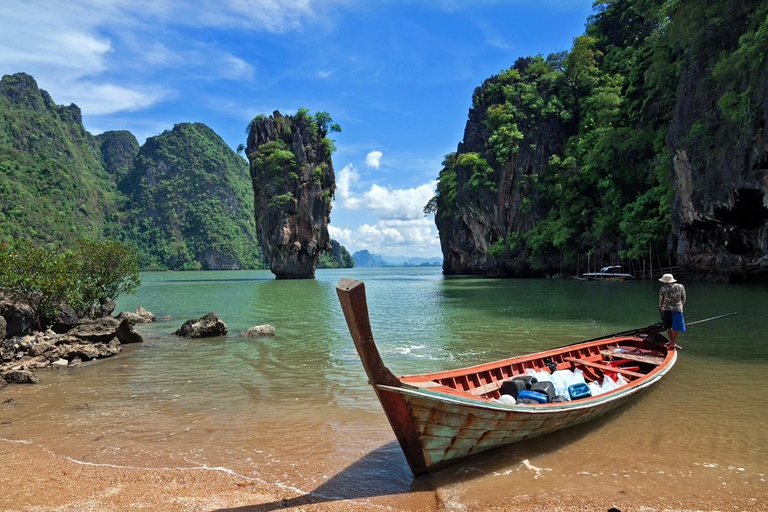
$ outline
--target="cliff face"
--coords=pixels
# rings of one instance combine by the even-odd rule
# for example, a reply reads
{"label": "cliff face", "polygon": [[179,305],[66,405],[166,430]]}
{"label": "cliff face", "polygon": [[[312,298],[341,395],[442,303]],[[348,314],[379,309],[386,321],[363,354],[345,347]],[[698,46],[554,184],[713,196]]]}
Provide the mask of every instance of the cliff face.
{"label": "cliff face", "polygon": [[750,280],[754,271],[768,276],[768,141],[765,134],[768,117],[768,4],[754,0],[695,0],[677,3],[617,1],[596,3],[596,14],[568,52],[520,60],[513,67],[490,79],[475,91],[462,143],[447,157],[439,177],[437,194],[425,210],[434,212],[440,235],[446,274],[481,274],[491,276],[521,276],[578,272],[608,264],[643,266],[650,257],[654,268],[680,264],[693,276],[714,280]]}
{"label": "cliff face", "polygon": [[250,186],[246,162],[226,145],[224,141],[206,125],[199,123],[182,123],[156,137],[150,137],[142,147],[131,170],[121,182],[121,189],[129,198],[128,224],[130,228],[130,235],[140,246],[141,268],[204,269],[209,270],[252,268],[261,268],[261,261],[251,209]]}
{"label": "cliff face", "polygon": [[275,111],[271,117],[258,116],[250,125],[246,151],[250,164],[258,238],[270,268],[277,278],[313,278],[322,252],[331,250],[328,228],[331,204],[335,188],[335,177],[331,158],[332,142],[327,137],[328,127],[324,120],[308,115],[303,109],[295,116],[284,116]]}
{"label": "cliff face", "polygon": [[[441,183],[436,215],[444,261],[443,268],[445,274],[474,274],[522,277],[540,274],[540,270],[533,270],[523,251],[522,237],[547,215],[547,205],[540,198],[534,181],[547,170],[549,158],[560,150],[568,128],[557,110],[545,111],[545,107],[554,98],[550,90],[527,73],[533,62],[529,59],[520,59],[507,73],[491,78],[475,90],[473,106],[470,110],[463,138],[455,154],[447,156],[440,178]],[[500,104],[519,111],[519,120],[516,124],[517,134],[495,146],[491,143],[495,121],[489,117],[489,111]],[[543,100],[539,105],[526,104],[522,98],[509,94],[510,84],[532,86]],[[504,150],[494,151],[503,144]]]}
{"label": "cliff face", "polygon": [[723,21],[708,34],[709,43],[693,47],[686,57],[677,90],[674,113],[667,137],[667,143],[673,159],[675,192],[673,228],[680,263],[699,276],[712,280],[747,280],[752,272],[768,270],[768,143],[765,130],[768,117],[768,63],[763,53],[768,43],[768,20],[765,6],[756,11],[733,3],[723,10]]}

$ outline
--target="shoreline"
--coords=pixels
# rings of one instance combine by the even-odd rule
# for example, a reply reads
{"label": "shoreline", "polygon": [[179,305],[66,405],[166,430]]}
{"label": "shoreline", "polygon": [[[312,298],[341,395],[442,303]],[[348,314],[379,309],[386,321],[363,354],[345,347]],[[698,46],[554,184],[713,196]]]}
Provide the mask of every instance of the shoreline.
{"label": "shoreline", "polygon": [[55,510],[59,511],[144,509],[170,511],[209,511],[218,510],[263,511],[298,507],[298,510],[338,510],[346,512],[380,511],[385,507],[348,500],[331,500],[285,486],[268,483],[252,477],[243,476],[225,468],[212,468],[201,466],[166,468],[144,468],[84,462],[58,455],[46,448],[31,442],[0,439],[0,485],[4,490],[0,495],[0,508],[5,511],[26,510]]}
{"label": "shoreline", "polygon": [[501,504],[455,502],[451,486],[433,488],[438,481],[419,480],[411,503],[388,503],[389,496],[375,496],[375,502],[324,497],[320,495],[238,474],[226,468],[198,466],[167,468],[145,468],[83,462],[56,453],[31,441],[0,439],[0,485],[4,490],[0,495],[0,509],[5,511],[30,510],[83,511],[89,510],[110,511],[137,509],[172,511],[204,511],[263,512],[279,510],[361,512],[389,510],[394,511],[489,511],[524,512],[607,511],[613,507],[623,512],[635,511],[694,512],[734,510],[743,511],[765,511],[766,497],[735,496],[720,500],[682,493],[674,498],[644,497],[611,493],[583,496],[554,489],[532,495],[511,496]]}

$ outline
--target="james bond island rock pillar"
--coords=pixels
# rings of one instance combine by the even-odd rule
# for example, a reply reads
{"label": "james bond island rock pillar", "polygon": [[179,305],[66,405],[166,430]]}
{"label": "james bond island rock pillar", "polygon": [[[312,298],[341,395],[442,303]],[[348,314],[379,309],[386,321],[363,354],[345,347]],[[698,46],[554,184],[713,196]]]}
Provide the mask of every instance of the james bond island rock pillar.
{"label": "james bond island rock pillar", "polygon": [[271,117],[257,116],[249,125],[246,153],[249,160],[254,193],[254,204],[258,238],[271,270],[278,279],[292,279],[313,278],[322,252],[331,249],[328,228],[331,205],[335,189],[335,179],[331,156],[334,149],[333,141],[327,137],[329,132],[340,131],[325,111],[310,115],[306,109],[300,109],[295,116],[283,116],[276,110]]}

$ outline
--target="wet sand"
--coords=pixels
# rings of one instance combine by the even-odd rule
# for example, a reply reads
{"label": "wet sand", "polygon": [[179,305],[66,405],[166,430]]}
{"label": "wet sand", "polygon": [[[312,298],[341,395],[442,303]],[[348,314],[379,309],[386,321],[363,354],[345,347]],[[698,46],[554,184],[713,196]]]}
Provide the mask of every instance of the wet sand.
{"label": "wet sand", "polygon": [[362,500],[329,499],[316,495],[259,481],[214,468],[131,468],[78,462],[31,443],[2,440],[0,446],[0,509],[7,511],[116,511],[134,509],[162,511],[221,511],[264,512],[273,510],[332,511],[350,512],[392,510],[424,511],[538,511],[543,512],[582,511],[607,511],[613,507],[623,512],[636,511],[765,511],[768,503],[765,496],[723,496],[723,500],[697,496],[682,489],[677,497],[663,499],[617,494],[613,490],[581,497],[571,492],[566,496],[553,492],[540,492],[535,495],[518,495],[503,503],[492,505],[459,504],[452,499],[450,487],[431,489],[436,482],[422,479],[424,489],[415,491],[413,507],[402,508],[404,503],[388,504],[385,497],[369,502]]}

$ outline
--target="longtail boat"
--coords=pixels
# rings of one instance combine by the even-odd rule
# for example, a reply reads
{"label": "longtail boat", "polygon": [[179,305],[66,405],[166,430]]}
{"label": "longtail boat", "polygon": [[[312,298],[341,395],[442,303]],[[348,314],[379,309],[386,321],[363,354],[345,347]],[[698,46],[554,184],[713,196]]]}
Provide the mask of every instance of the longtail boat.
{"label": "longtail boat", "polygon": [[[367,375],[415,476],[423,476],[475,454],[505,445],[540,436],[599,417],[626,404],[657,384],[676,362],[676,352],[662,345],[655,329],[639,329],[628,335],[615,335],[537,353],[449,371],[397,377],[383,363],[372,334],[363,282],[343,278],[336,287],[350,333]],[[587,382],[601,382],[605,375],[621,375],[628,383],[607,393],[571,401],[530,405],[509,405],[499,402],[501,383],[526,374],[526,370],[549,372],[579,368]]]}

